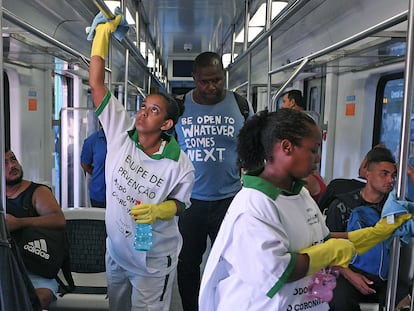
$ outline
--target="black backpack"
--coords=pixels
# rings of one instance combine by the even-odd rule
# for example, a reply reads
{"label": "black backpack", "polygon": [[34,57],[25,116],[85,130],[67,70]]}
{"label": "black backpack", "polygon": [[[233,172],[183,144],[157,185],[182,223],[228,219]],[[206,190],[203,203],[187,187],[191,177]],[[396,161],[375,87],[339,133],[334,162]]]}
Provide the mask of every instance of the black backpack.
{"label": "black backpack", "polygon": [[[71,272],[70,248],[69,241],[67,235],[66,230],[64,230],[63,235],[63,249],[64,253],[62,262],[60,268],[65,279],[67,283],[67,285],[62,281],[59,275],[54,276],[61,288],[62,295],[63,297],[64,293],[74,291],[75,287],[74,281]],[[22,204],[25,208],[29,209],[29,214],[33,216],[39,216],[35,210],[32,205],[32,197],[35,189],[43,185],[32,182],[25,193],[22,200]],[[48,229],[42,228],[48,234]],[[38,273],[42,271],[40,271],[32,271]],[[18,245],[21,241],[17,241]],[[26,264],[24,256],[23,260]],[[49,231],[53,231],[51,228]],[[52,190],[48,187],[50,191]]]}

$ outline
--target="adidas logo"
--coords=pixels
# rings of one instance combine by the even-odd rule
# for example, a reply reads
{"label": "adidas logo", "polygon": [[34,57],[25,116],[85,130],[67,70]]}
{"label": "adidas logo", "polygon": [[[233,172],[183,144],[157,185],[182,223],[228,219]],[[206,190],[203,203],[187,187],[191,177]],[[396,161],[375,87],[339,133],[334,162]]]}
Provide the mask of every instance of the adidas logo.
{"label": "adidas logo", "polygon": [[47,245],[45,240],[43,239],[38,239],[40,240],[35,240],[32,242],[28,242],[28,243],[24,245],[24,250],[26,250],[47,260],[51,257],[50,256],[47,252]]}

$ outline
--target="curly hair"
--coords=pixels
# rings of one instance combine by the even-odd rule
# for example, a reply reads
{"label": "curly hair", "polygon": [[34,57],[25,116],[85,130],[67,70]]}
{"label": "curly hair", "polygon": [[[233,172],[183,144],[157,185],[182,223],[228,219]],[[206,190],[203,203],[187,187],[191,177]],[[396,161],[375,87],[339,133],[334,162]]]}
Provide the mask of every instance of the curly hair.
{"label": "curly hair", "polygon": [[283,108],[273,112],[269,112],[265,110],[258,113],[248,120],[240,131],[238,137],[238,160],[240,167],[249,170],[255,169],[263,166],[265,160],[267,160],[271,157],[274,144],[283,139],[287,139],[294,145],[300,146],[303,138],[310,137],[312,134],[311,127],[318,126],[310,116],[303,112],[287,108]]}
{"label": "curly hair", "polygon": [[177,100],[172,96],[170,94],[164,93],[157,93],[157,95],[159,95],[164,98],[167,104],[167,115],[166,119],[172,119],[174,124],[175,125],[178,121],[179,117],[184,113],[184,102],[179,100]]}

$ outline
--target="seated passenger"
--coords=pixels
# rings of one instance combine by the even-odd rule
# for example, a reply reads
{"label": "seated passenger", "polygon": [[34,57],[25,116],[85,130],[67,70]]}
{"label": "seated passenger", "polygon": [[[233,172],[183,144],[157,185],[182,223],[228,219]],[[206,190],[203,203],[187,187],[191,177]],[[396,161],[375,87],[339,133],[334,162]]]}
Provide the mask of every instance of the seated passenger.
{"label": "seated passenger", "polygon": [[[318,202],[319,207],[321,211],[325,214],[326,211],[329,206],[336,197],[338,195],[360,189],[365,186],[366,182],[367,154],[362,161],[358,170],[358,177],[353,179],[349,179],[341,178],[333,179],[327,186],[324,193],[321,196]],[[384,146],[382,145],[376,145],[379,146]]]}
{"label": "seated passenger", "polygon": [[[394,157],[386,147],[375,147],[366,155],[366,185],[362,188],[337,196],[328,207],[326,214],[326,223],[330,231],[352,231],[356,229],[352,225],[354,215],[359,226],[373,226],[380,218],[382,209],[389,193],[393,190],[397,170]],[[330,305],[330,311],[360,311],[359,302],[375,302],[384,306],[387,284],[390,250],[386,242],[382,242],[369,251],[353,259],[348,268],[340,267],[340,275],[337,280],[337,285],[334,290],[334,295]],[[409,289],[398,287],[396,301],[400,301],[407,294]],[[368,213],[372,213],[372,218],[368,217]],[[374,223],[368,223],[371,218]]]}
{"label": "seated passenger", "polygon": [[[5,155],[6,198],[6,218],[7,226],[13,238],[17,235],[20,229],[29,226],[37,226],[47,228],[65,228],[65,219],[61,209],[51,191],[47,186],[39,184],[23,179],[23,169],[14,154],[11,150],[6,150]],[[29,277],[31,280],[41,303],[42,308],[47,310],[51,302],[56,298],[55,295],[58,289],[58,284],[56,280],[43,277],[35,274],[26,267]],[[25,197],[26,193],[30,193],[32,200],[32,207],[37,214],[32,216],[31,209],[21,203]]]}

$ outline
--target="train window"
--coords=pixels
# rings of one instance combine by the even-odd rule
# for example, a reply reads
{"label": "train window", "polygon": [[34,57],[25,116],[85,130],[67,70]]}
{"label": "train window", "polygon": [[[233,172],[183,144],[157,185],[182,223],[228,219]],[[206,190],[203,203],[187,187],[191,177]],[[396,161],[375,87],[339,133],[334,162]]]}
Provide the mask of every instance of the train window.
{"label": "train window", "polygon": [[[397,160],[399,156],[401,133],[402,112],[404,89],[404,84],[403,73],[399,73],[381,78],[378,84],[376,98],[376,109],[374,123],[374,133],[373,140],[374,144],[383,143],[392,151]],[[411,123],[411,127],[409,153],[409,157],[408,161],[410,165],[414,166],[414,119],[412,116]],[[414,185],[408,177],[407,182],[407,191],[406,195],[409,199],[414,200]]]}
{"label": "train window", "polygon": [[383,77],[379,82],[377,91],[375,124],[374,129],[378,133],[374,134],[374,144],[383,143],[393,152],[397,158],[400,146],[401,124],[403,98],[404,80],[402,76],[398,75],[393,75],[391,76]]}
{"label": "train window", "polygon": [[304,94],[307,110],[314,112],[319,115],[318,121],[322,122],[324,117],[325,97],[325,90],[326,80],[325,76],[323,76],[318,78],[308,79],[304,81]]}
{"label": "train window", "polygon": [[317,87],[313,87],[310,89],[309,104],[309,110],[314,111],[319,111],[320,109],[320,99],[319,90]]}

